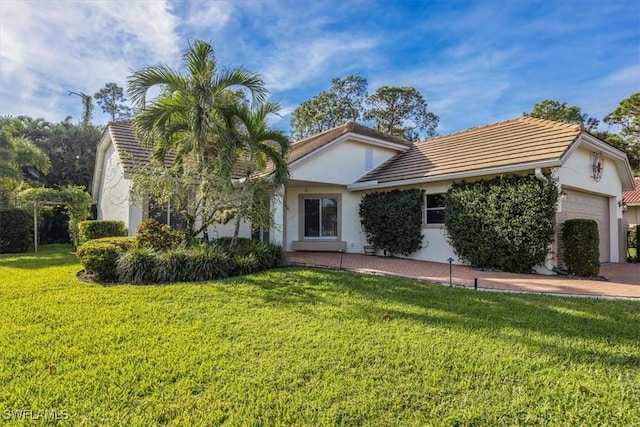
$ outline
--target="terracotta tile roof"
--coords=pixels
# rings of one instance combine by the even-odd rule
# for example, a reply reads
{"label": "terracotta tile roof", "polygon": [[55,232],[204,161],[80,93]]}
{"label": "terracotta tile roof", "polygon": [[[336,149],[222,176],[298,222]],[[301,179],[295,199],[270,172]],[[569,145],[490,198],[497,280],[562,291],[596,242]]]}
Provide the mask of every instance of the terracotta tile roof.
{"label": "terracotta tile roof", "polygon": [[[287,160],[288,165],[304,157],[347,134],[352,133],[368,137],[409,147],[413,146],[413,143],[404,139],[392,136],[360,124],[353,122],[349,122],[333,128],[310,137],[293,143]],[[273,173],[273,164],[268,164],[266,169],[258,174],[260,176],[265,176]]]}
{"label": "terracotta tile roof", "polygon": [[626,191],[623,192],[623,201],[628,205],[640,205],[640,177],[635,177],[634,179],[636,187],[636,190]]}
{"label": "terracotta tile roof", "polygon": [[410,150],[397,155],[359,180],[363,182],[376,180],[381,183],[386,182],[422,178],[537,162],[559,160],[583,131],[581,126],[540,119],[524,117],[514,119],[433,138],[414,144]]}
{"label": "terracotta tile roof", "polygon": [[[132,174],[140,165],[144,165],[148,163],[150,159],[150,150],[140,144],[135,138],[131,129],[131,121],[129,120],[111,122],[107,125],[113,142],[118,152],[120,160],[124,168],[125,174]],[[168,155],[165,159],[165,164],[170,167],[173,160],[173,155]]]}

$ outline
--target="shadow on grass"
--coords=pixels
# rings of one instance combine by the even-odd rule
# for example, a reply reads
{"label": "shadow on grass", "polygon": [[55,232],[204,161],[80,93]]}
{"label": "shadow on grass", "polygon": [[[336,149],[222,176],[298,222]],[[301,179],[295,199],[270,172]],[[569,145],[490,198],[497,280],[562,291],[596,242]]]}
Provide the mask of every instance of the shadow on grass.
{"label": "shadow on grass", "polygon": [[37,253],[7,254],[0,255],[0,267],[5,267],[21,269],[40,269],[58,266],[77,264],[78,260],[72,252],[72,246],[67,244],[53,244],[49,245],[44,245],[40,247]]}
{"label": "shadow on grass", "polygon": [[[594,361],[630,367],[640,367],[640,303],[636,301],[559,297],[540,295],[487,292],[445,287],[396,278],[364,275],[355,273],[316,269],[289,268],[281,271],[287,275],[257,275],[244,278],[245,283],[251,283],[268,291],[262,296],[266,303],[278,305],[311,304],[319,303],[334,304],[342,298],[350,298],[353,315],[379,322],[407,319],[431,326],[444,326],[490,334],[497,340],[530,347],[535,351],[553,354],[559,358],[585,362]],[[627,353],[618,349],[606,351],[612,347],[620,345],[631,348]],[[576,345],[575,339],[590,341],[584,345]]]}

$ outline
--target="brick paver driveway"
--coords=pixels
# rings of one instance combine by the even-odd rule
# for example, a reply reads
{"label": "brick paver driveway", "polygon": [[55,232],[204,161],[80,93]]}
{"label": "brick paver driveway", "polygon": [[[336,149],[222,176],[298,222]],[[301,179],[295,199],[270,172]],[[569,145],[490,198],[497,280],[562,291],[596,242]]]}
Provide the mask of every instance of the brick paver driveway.
{"label": "brick paver driveway", "polygon": [[[583,280],[564,277],[482,271],[459,265],[452,265],[452,283],[457,286],[473,287],[476,278],[479,288],[501,290],[542,293],[588,296],[640,298],[640,264],[613,263],[602,265],[600,275],[608,280]],[[291,252],[286,255],[290,263],[300,265],[313,265],[369,273],[383,274],[411,278],[445,284],[449,284],[449,264],[439,263],[347,253],[343,254],[332,252]]]}

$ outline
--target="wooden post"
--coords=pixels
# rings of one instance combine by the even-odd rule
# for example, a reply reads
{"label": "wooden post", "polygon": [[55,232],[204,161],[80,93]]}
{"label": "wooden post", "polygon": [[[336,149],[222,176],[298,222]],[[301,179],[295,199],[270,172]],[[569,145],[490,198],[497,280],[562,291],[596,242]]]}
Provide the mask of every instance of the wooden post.
{"label": "wooden post", "polygon": [[38,247],[38,236],[37,229],[38,231],[37,216],[37,202],[34,202],[34,248],[34,252],[37,253]]}

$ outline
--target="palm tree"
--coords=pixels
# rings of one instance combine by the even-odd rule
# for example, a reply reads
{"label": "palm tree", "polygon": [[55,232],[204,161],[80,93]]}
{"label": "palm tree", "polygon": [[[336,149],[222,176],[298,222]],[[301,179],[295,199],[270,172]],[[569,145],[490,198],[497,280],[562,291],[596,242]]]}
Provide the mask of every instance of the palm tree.
{"label": "palm tree", "polygon": [[[241,89],[248,90],[254,102],[264,101],[267,92],[263,81],[258,75],[239,68],[218,70],[213,48],[207,43],[196,39],[182,55],[183,66],[187,71],[186,75],[165,65],[148,67],[136,72],[129,78],[127,87],[132,102],[137,113],[133,123],[134,131],[153,148],[153,156],[158,160],[163,160],[169,151],[173,151],[175,155],[175,164],[181,164],[188,156],[194,156],[197,163],[205,168],[211,160],[220,160],[218,154],[222,152],[217,134],[219,127],[219,108],[239,101],[233,94],[233,89]],[[159,95],[147,104],[147,97],[150,89],[159,89]]]}
{"label": "palm tree", "polygon": [[254,227],[271,224],[272,220],[270,202],[276,190],[288,180],[289,172],[287,157],[290,150],[290,142],[285,132],[272,128],[266,121],[268,115],[277,113],[281,108],[277,103],[265,102],[252,109],[245,104],[231,104],[221,109],[224,127],[219,130],[219,136],[224,150],[228,150],[224,157],[233,159],[233,172],[239,179],[239,194],[234,235],[232,245],[237,242],[240,224],[243,219],[249,220]]}

